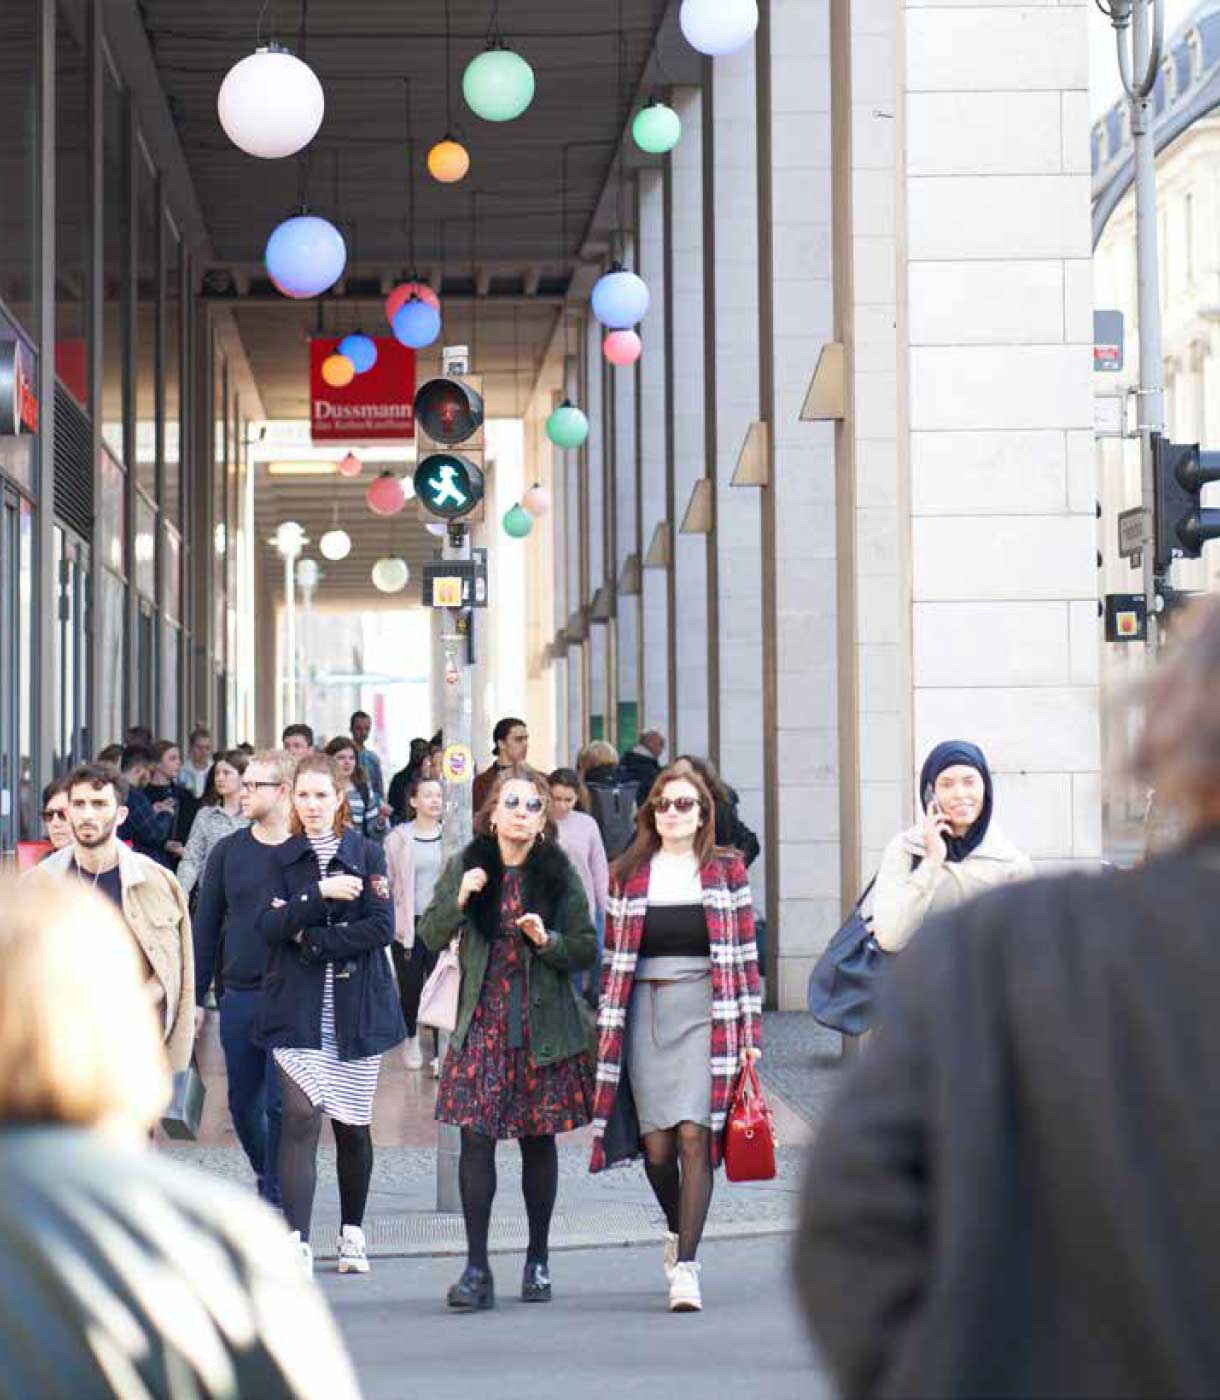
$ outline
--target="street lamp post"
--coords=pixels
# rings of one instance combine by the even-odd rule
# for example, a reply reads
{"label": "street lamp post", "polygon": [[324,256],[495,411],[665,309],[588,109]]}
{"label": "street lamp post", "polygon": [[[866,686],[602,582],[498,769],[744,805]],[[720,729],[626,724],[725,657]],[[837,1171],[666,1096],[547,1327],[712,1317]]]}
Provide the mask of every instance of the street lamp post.
{"label": "street lamp post", "polygon": [[1134,151],[1134,181],[1136,212],[1137,290],[1139,349],[1138,427],[1141,453],[1141,502],[1145,519],[1145,546],[1142,552],[1142,583],[1147,607],[1149,648],[1156,648],[1157,586],[1153,532],[1155,489],[1154,438],[1164,430],[1163,370],[1157,229],[1155,150],[1153,95],[1163,49],[1163,0],[1099,0],[1114,26],[1120,74],[1129,105]]}

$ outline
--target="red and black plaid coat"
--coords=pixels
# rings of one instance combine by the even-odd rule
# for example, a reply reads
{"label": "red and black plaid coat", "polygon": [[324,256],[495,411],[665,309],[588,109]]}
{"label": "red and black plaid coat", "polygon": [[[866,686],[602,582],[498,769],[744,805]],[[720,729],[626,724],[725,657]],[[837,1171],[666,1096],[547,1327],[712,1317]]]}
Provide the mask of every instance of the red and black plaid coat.
{"label": "red and black plaid coat", "polygon": [[[703,897],[709,936],[712,975],[711,1092],[712,1165],[720,1163],[723,1132],[738,1072],[741,1049],[761,1045],[761,999],[751,894],[745,867],[738,854],[716,855],[702,870]],[[650,865],[645,864],[624,884],[613,881],[608,902],[598,1021],[598,1048],[594,1110],[594,1141],[590,1170],[597,1173],[608,1165],[604,1142],[606,1127],[614,1108],[624,1057],[625,1027],[648,904]]]}

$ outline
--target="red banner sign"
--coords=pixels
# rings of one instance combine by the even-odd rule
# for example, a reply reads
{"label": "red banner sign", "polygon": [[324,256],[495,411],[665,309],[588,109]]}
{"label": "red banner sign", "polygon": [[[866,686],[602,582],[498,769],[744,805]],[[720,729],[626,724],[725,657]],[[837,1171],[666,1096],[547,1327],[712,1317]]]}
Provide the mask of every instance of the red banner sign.
{"label": "red banner sign", "polygon": [[310,340],[310,379],[311,437],[315,443],[409,440],[414,439],[415,352],[392,337],[375,339],[379,356],[373,367],[340,389],[329,385],[322,378],[321,367],[326,358],[337,350],[340,338],[320,337]]}

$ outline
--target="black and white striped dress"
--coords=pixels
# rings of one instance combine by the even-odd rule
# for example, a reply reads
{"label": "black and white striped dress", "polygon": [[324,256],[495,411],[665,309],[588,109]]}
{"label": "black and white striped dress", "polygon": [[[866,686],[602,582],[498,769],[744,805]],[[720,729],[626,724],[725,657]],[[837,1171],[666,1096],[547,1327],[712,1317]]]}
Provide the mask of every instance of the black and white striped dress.
{"label": "black and white striped dress", "polygon": [[[352,1126],[371,1124],[380,1063],[380,1055],[349,1061],[340,1061],[334,1021],[334,964],[328,962],[325,967],[325,979],[321,1012],[320,1049],[296,1048],[278,1048],[273,1051],[276,1063],[301,1089],[313,1104],[331,1118]],[[329,834],[318,838],[308,837],[318,863],[320,878],[325,878],[340,843],[340,837]]]}

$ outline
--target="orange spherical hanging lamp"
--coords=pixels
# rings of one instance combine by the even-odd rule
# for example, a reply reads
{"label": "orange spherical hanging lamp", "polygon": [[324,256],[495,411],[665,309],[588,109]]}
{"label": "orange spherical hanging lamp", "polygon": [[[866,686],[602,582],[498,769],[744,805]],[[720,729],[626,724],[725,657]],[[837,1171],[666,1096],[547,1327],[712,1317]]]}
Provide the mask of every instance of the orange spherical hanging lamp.
{"label": "orange spherical hanging lamp", "polygon": [[469,172],[471,161],[469,153],[465,147],[450,135],[446,135],[432,147],[427,156],[427,168],[434,179],[443,184],[453,184],[462,180]]}
{"label": "orange spherical hanging lamp", "polygon": [[329,356],[323,361],[321,373],[324,380],[330,387],[340,388],[349,385],[355,377],[356,373],[354,364],[347,356],[337,353]]}

